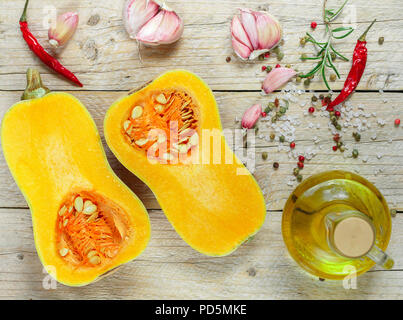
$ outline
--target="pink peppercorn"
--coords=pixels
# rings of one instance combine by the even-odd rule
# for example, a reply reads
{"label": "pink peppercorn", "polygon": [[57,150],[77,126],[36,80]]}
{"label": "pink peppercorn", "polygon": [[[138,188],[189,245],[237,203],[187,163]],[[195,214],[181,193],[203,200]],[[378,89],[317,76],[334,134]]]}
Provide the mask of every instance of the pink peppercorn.
{"label": "pink peppercorn", "polygon": [[335,111],[335,115],[336,117],[340,117],[341,115],[340,111]]}
{"label": "pink peppercorn", "polygon": [[299,159],[299,162],[304,162],[305,161],[305,157],[301,155],[300,155],[298,159]]}
{"label": "pink peppercorn", "polygon": [[317,25],[318,24],[314,21],[312,22],[311,23],[311,27],[312,29],[316,29]]}
{"label": "pink peppercorn", "polygon": [[315,109],[314,107],[310,107],[308,110],[309,113],[314,113]]}
{"label": "pink peppercorn", "polygon": [[280,68],[282,66],[280,64],[276,64],[275,68]]}
{"label": "pink peppercorn", "polygon": [[262,115],[261,113],[262,117],[266,117],[267,116],[266,112],[262,112]]}
{"label": "pink peppercorn", "polygon": [[266,58],[270,57],[270,53],[268,52],[266,53],[265,53],[264,57]]}
{"label": "pink peppercorn", "polygon": [[332,147],[333,151],[337,151],[338,147],[336,145]]}
{"label": "pink peppercorn", "polygon": [[262,66],[262,71],[264,71],[268,68],[266,66]]}
{"label": "pink peppercorn", "polygon": [[401,120],[399,119],[395,119],[394,124],[395,122],[395,126],[399,126],[401,122]]}
{"label": "pink peppercorn", "polygon": [[300,169],[304,168],[304,163],[302,162],[298,162],[297,164]]}
{"label": "pink peppercorn", "polygon": [[290,148],[293,149],[294,149],[296,145],[295,142],[291,142],[290,144]]}

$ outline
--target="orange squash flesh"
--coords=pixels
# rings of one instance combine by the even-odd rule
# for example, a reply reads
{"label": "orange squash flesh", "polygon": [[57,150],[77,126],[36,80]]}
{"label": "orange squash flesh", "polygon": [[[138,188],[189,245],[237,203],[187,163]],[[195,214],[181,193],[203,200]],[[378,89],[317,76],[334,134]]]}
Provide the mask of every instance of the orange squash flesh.
{"label": "orange squash flesh", "polygon": [[[35,242],[39,257],[47,270],[55,279],[64,284],[72,286],[81,286],[92,282],[109,271],[135,258],[145,249],[150,237],[150,226],[147,212],[139,199],[117,178],[107,162],[96,126],[85,107],[72,95],[54,92],[40,98],[16,103],[4,116],[1,129],[1,136],[3,151],[11,172],[27,201],[31,210]],[[79,195],[96,206],[87,210],[83,207],[80,212],[72,208],[73,202]]]}
{"label": "orange squash flesh", "polygon": [[[231,151],[224,139],[216,102],[210,89],[201,79],[189,72],[182,70],[174,70],[164,74],[140,90],[114,103],[107,113],[104,123],[105,136],[107,143],[120,162],[150,187],[167,217],[181,237],[194,249],[207,255],[218,256],[229,254],[260,229],[264,221],[266,212],[264,199],[260,189],[255,180]],[[158,128],[158,123],[155,119],[157,115],[150,109],[150,105],[158,105],[157,97],[162,93],[168,101],[172,92],[185,93],[190,97],[194,114],[193,129],[199,138],[197,151],[192,153],[191,147],[186,152],[192,161],[180,161],[181,152],[170,145],[167,150],[174,160],[165,157],[150,158],[148,150],[156,141],[148,131],[154,127]],[[204,135],[205,131],[219,133],[220,163],[216,164],[216,154],[212,152],[214,143],[207,144],[210,137]],[[180,131],[187,123],[180,120],[172,108],[166,107],[173,120],[179,122],[175,130]],[[135,119],[130,117],[136,105],[142,107],[143,111],[136,114]],[[223,159],[227,154],[233,162],[228,164]],[[163,117],[166,113],[157,109],[156,113]],[[143,139],[149,139],[145,145]],[[182,143],[189,147],[189,142]],[[141,141],[140,146],[135,142]]]}

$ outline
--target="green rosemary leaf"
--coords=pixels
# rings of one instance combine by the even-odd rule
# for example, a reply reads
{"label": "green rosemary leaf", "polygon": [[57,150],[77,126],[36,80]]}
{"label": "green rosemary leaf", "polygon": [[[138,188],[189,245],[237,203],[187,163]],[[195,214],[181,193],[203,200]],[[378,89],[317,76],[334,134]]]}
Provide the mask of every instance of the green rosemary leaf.
{"label": "green rosemary leaf", "polygon": [[320,61],[310,72],[304,75],[298,75],[302,78],[307,78],[313,75],[318,71],[322,64],[322,61]]}
{"label": "green rosemary leaf", "polygon": [[300,57],[301,60],[317,60],[322,58],[319,56],[317,57]]}
{"label": "green rosemary leaf", "polygon": [[345,1],[341,7],[336,11],[329,21],[330,22],[336,19],[338,16],[342,11],[346,4],[347,4],[348,0],[345,0]]}
{"label": "green rosemary leaf", "polygon": [[351,34],[354,30],[355,29],[351,29],[351,30],[347,32],[343,35],[341,36],[337,36],[333,35],[334,38],[337,39],[342,39],[346,37]]}
{"label": "green rosemary leaf", "polygon": [[329,63],[329,67],[333,69],[339,79],[340,79],[340,75],[337,69],[334,65],[330,56],[327,56],[327,59]]}
{"label": "green rosemary leaf", "polygon": [[322,53],[325,51],[326,47],[322,47],[322,48],[317,54],[317,56],[322,56]]}
{"label": "green rosemary leaf", "polygon": [[334,15],[334,10],[332,9],[326,9],[325,12],[330,15]]}
{"label": "green rosemary leaf", "polygon": [[333,33],[343,31],[351,30],[354,28],[350,27],[338,27],[340,28],[336,28],[332,30]]}
{"label": "green rosemary leaf", "polygon": [[326,64],[324,64],[321,71],[323,80],[324,80],[325,84],[329,91],[330,89],[331,91],[331,89],[327,81],[325,73],[325,69],[324,65]]}
{"label": "green rosemary leaf", "polygon": [[345,61],[349,61],[349,59],[344,56],[337,51],[335,49],[331,44],[330,46],[331,50],[338,56],[343,60]]}
{"label": "green rosemary leaf", "polygon": [[318,45],[325,45],[328,43],[324,42],[319,42],[308,32],[305,34],[309,37],[308,41],[312,42]]}

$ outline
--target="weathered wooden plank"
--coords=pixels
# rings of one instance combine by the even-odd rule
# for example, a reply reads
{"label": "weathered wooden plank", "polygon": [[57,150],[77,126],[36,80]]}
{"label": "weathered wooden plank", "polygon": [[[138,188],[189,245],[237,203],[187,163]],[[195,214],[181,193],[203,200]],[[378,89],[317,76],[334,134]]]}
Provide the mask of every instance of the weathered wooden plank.
{"label": "weathered wooden plank", "polygon": [[[373,125],[370,129],[362,133],[361,143],[355,144],[352,135],[353,129],[349,128],[345,135],[345,141],[350,148],[357,147],[361,154],[358,159],[344,158],[342,154],[331,150],[333,143],[327,124],[328,118],[319,116],[303,115],[309,105],[301,108],[299,103],[291,103],[287,114],[294,117],[298,116],[301,123],[296,128],[296,153],[303,153],[315,147],[317,154],[311,161],[307,161],[303,172],[304,177],[327,170],[340,169],[355,171],[376,184],[392,207],[403,209],[403,127],[395,128],[392,121],[397,117],[403,118],[402,111],[398,108],[401,104],[401,93],[386,93],[382,95],[375,93],[355,93],[350,101],[357,112],[357,105],[363,105],[366,113],[376,112],[377,118],[373,117],[368,118],[368,122]],[[280,210],[296,184],[292,185],[287,184],[292,177],[292,171],[296,164],[296,160],[289,157],[287,151],[278,150],[278,142],[273,142],[262,139],[256,139],[256,169],[254,174],[265,193],[268,209]],[[236,129],[241,125],[235,121],[236,117],[240,118],[247,107],[256,102],[266,103],[273,100],[275,95],[269,98],[260,96],[256,93],[215,93],[219,105],[224,129]],[[119,92],[75,92],[74,95],[80,99],[88,108],[95,120],[102,136],[102,124],[104,115],[108,107],[116,99],[125,93]],[[158,209],[159,206],[150,190],[122,166],[105,146],[108,158],[112,167],[121,179],[137,194],[149,209]],[[3,157],[0,157],[0,207],[26,207],[26,203],[17,187],[13,181]],[[0,120],[8,107],[18,100],[21,92],[7,92],[0,97]],[[271,122],[260,122],[258,134],[264,137],[270,136],[272,129],[265,126]],[[312,94],[303,94],[298,98],[302,101],[309,101]],[[277,161],[281,164],[279,170],[273,170],[272,165],[273,161]],[[262,160],[261,153],[266,151],[270,154],[267,161]],[[310,123],[320,124],[320,129],[310,129]],[[386,123],[383,127],[377,124],[377,119],[384,119]],[[315,145],[313,141],[314,136],[319,137],[321,141]],[[377,140],[371,139],[376,132]],[[368,157],[367,163],[362,161]]]}
{"label": "weathered wooden plank", "polygon": [[[129,39],[124,29],[122,19],[122,6],[124,1],[107,1],[102,4],[92,0],[74,1],[60,0],[56,6],[59,11],[76,10],[80,13],[80,25],[75,37],[60,55],[62,62],[78,75],[87,90],[123,89],[128,90],[141,84],[167,69],[185,68],[197,73],[207,81],[213,89],[259,90],[262,74],[260,70],[262,63],[243,63],[234,57],[230,42],[229,27],[231,18],[238,7],[267,8],[282,21],[285,37],[283,64],[290,64],[302,71],[308,71],[312,63],[302,63],[299,58],[302,53],[312,52],[310,45],[305,48],[299,47],[299,40],[309,28],[310,22],[314,20],[321,22],[321,5],[316,0],[296,1],[242,1],[230,0],[217,2],[208,0],[190,1],[173,0],[168,2],[184,19],[186,25],[183,39],[171,47],[141,49],[143,62],[140,62],[135,42]],[[358,30],[345,40],[338,41],[337,46],[342,54],[351,58],[356,39],[372,19],[378,18],[378,22],[368,37],[369,57],[367,69],[359,89],[376,89],[403,90],[403,35],[401,31],[403,23],[400,13],[402,8],[400,0],[388,0],[381,3],[363,0],[355,0],[346,9],[339,22],[357,20]],[[8,1],[0,0],[0,90],[22,90],[24,86],[25,71],[29,67],[39,67],[44,79],[53,89],[77,89],[42,65],[28,49],[21,37],[17,22],[25,0]],[[29,19],[33,32],[47,49],[47,31],[43,26],[43,21],[47,14],[46,8],[54,4],[44,0],[38,0],[30,4]],[[334,89],[340,89],[351,64],[337,61],[342,78],[334,84]],[[318,77],[311,85],[311,89],[326,89]],[[385,44],[380,46],[377,42],[379,36],[385,36]],[[273,65],[278,62],[273,56],[265,63]],[[323,28],[319,27],[314,33],[320,39]],[[232,63],[225,63],[226,56],[232,56]],[[331,1],[335,6],[340,2]]]}
{"label": "weathered wooden plank", "polygon": [[148,247],[138,259],[125,265],[114,274],[94,284],[79,289],[71,288],[58,284],[56,290],[44,290],[42,282],[45,277],[34,246],[30,216],[28,209],[0,209],[0,299],[197,299],[359,299],[398,299],[403,297],[401,290],[403,258],[400,254],[400,244],[403,239],[403,218],[400,213],[393,221],[394,230],[388,251],[395,259],[395,268],[391,271],[382,271],[376,269],[358,278],[356,290],[345,290],[341,281],[320,281],[301,270],[290,258],[283,243],[281,233],[281,216],[279,212],[269,213],[263,228],[254,238],[229,256],[217,258],[209,257],[199,254],[183,242],[170,225],[160,210],[150,211],[152,230],[152,238]]}

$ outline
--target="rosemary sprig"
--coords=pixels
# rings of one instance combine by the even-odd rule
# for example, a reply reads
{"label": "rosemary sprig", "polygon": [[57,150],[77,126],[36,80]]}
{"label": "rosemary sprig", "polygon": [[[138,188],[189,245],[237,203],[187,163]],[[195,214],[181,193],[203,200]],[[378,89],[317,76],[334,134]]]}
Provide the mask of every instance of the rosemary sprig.
{"label": "rosemary sprig", "polygon": [[326,30],[326,41],[321,42],[315,39],[311,33],[307,32],[304,40],[313,44],[317,50],[316,55],[310,57],[305,54],[301,56],[301,60],[318,60],[318,62],[312,70],[305,74],[299,75],[300,78],[312,78],[316,73],[320,73],[327,88],[331,90],[328,82],[326,78],[326,69],[328,68],[333,70],[338,78],[340,78],[340,74],[332,61],[337,57],[345,61],[349,61],[349,59],[344,56],[335,49],[332,43],[332,40],[345,38],[351,34],[354,30],[352,27],[340,27],[332,29],[331,24],[340,14],[349,0],[345,0],[341,7],[336,10],[332,9],[326,9],[327,0],[324,0],[323,11],[323,18]]}

